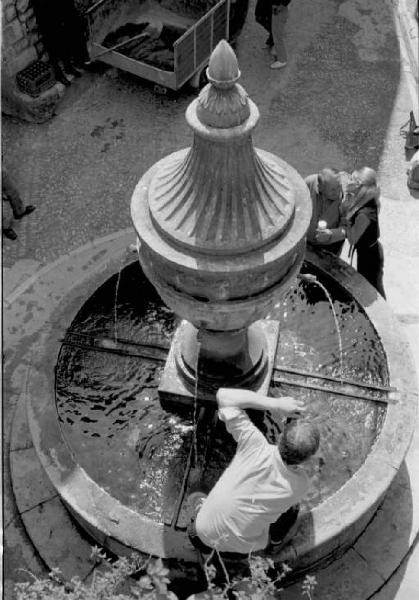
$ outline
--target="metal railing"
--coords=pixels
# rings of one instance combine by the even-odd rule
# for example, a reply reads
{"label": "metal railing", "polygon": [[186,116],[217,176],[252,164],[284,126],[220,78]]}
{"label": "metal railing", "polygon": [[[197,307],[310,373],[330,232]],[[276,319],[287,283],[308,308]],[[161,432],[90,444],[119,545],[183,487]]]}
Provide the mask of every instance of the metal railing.
{"label": "metal railing", "polygon": [[177,85],[180,86],[190,78],[195,73],[206,64],[211,53],[218,42],[222,39],[228,39],[229,33],[230,0],[221,0],[191,27],[174,43],[174,67],[177,78]]}

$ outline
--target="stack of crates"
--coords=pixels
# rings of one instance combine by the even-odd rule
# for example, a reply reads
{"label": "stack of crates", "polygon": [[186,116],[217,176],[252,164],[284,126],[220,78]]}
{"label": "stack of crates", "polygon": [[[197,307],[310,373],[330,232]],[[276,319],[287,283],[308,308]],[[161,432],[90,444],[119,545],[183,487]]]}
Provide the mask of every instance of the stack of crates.
{"label": "stack of crates", "polygon": [[37,97],[43,92],[51,88],[55,83],[55,79],[52,66],[48,63],[38,60],[28,66],[17,74],[16,77],[17,85],[20,91],[33,97]]}

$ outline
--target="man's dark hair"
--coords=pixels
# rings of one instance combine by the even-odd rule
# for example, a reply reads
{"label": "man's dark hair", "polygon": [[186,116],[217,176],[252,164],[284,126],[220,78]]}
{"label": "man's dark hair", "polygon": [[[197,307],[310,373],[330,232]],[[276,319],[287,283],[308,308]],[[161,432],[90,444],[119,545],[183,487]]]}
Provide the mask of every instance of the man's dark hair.
{"label": "man's dark hair", "polygon": [[296,419],[291,419],[284,427],[282,434],[278,443],[279,452],[284,463],[288,465],[297,465],[309,458],[316,452],[319,446],[320,438],[320,433],[317,425]]}
{"label": "man's dark hair", "polygon": [[337,176],[339,172],[336,168],[332,167],[325,167],[318,173],[318,177],[321,182],[329,177],[335,177]]}

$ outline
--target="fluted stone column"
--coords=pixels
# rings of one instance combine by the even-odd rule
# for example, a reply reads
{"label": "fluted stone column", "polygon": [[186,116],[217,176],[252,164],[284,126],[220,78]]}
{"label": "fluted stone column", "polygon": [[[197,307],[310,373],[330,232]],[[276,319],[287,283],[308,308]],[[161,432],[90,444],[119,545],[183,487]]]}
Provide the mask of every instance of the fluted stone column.
{"label": "fluted stone column", "polygon": [[259,118],[259,111],[238,81],[240,74],[235,54],[227,42],[221,41],[212,54],[207,72],[209,83],[187,109],[186,119],[194,134],[192,147],[175,152],[156,163],[139,181],[132,199],[132,219],[139,238],[139,259],[143,269],[167,305],[185,320],[176,333],[160,387],[162,397],[190,397],[195,387],[197,362],[199,354],[199,392],[201,397],[209,399],[220,385],[232,385],[267,390],[277,338],[277,324],[262,320],[293,282],[301,266],[305,248],[305,237],[311,217],[311,203],[306,184],[295,170],[273,154],[253,148],[252,132]]}

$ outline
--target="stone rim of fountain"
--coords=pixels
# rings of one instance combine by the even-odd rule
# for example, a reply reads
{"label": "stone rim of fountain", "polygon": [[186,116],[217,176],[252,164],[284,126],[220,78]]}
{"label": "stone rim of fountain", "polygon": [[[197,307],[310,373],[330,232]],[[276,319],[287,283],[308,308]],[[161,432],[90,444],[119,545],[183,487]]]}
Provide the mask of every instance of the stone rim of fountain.
{"label": "stone rim of fountain", "polygon": [[[288,560],[295,563],[295,568],[299,571],[308,569],[337,557],[365,528],[397,472],[407,451],[413,431],[417,392],[412,381],[413,368],[408,343],[402,338],[397,320],[384,302],[361,276],[341,261],[337,261],[326,254],[319,256],[309,252],[307,259],[328,274],[336,278],[362,306],[383,342],[387,357],[391,385],[395,385],[402,393],[398,404],[389,404],[381,431],[366,461],[350,480],[332,496],[301,518],[299,530],[290,545],[278,557],[279,561]],[[122,505],[97,486],[75,462],[64,440],[56,416],[53,366],[56,362],[60,346],[59,340],[80,307],[80,296],[91,293],[115,272],[115,265],[86,268],[86,277],[77,288],[70,288],[63,304],[55,309],[48,331],[37,343],[32,365],[28,367],[28,383],[26,393],[29,426],[36,451],[45,471],[59,495],[82,526],[100,543],[115,553],[126,553],[134,548],[159,555],[159,546],[164,550],[161,554],[192,561],[197,559],[195,552],[185,540],[184,531],[174,531],[170,544],[163,531],[165,526],[151,521]],[[345,524],[341,523],[343,510],[347,518]],[[42,371],[41,364],[48,364],[48,370]],[[361,497],[355,502],[356,493],[361,493]]]}

